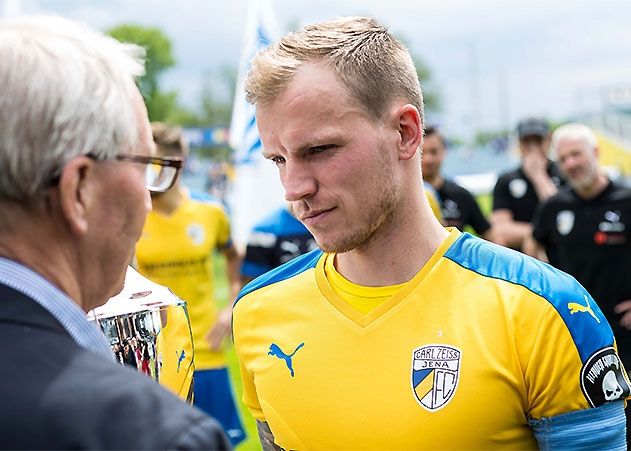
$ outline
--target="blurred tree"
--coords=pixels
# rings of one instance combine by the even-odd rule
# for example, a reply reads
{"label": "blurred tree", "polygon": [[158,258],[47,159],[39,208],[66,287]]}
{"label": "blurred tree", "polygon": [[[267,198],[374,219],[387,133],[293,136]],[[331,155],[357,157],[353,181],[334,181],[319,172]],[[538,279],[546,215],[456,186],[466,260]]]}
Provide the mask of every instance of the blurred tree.
{"label": "blurred tree", "polygon": [[150,120],[165,120],[177,107],[177,94],[173,92],[162,92],[159,88],[159,77],[166,70],[175,65],[171,41],[160,29],[152,27],[146,27],[130,24],[123,24],[110,29],[107,33],[119,41],[132,43],[142,46],[146,51],[145,75],[138,80],[138,85],[146,103]]}
{"label": "blurred tree", "polygon": [[413,56],[414,63],[416,68],[417,74],[421,84],[425,109],[429,113],[436,113],[441,111],[441,104],[439,90],[433,79],[431,70],[422,59],[416,56]]}

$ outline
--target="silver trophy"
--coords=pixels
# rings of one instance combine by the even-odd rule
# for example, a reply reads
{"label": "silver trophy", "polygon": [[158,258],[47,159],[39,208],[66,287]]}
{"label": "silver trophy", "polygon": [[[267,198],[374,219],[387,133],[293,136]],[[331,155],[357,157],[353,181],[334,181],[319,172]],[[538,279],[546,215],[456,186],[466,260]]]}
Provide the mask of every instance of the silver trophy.
{"label": "silver trophy", "polygon": [[153,283],[129,266],[127,271],[124,288],[117,296],[110,298],[106,304],[88,312],[88,319],[97,323],[108,340],[117,360],[122,364],[130,366],[145,374],[189,402],[192,402],[194,365],[193,360],[194,351],[189,318],[186,303],[175,295],[166,287]]}

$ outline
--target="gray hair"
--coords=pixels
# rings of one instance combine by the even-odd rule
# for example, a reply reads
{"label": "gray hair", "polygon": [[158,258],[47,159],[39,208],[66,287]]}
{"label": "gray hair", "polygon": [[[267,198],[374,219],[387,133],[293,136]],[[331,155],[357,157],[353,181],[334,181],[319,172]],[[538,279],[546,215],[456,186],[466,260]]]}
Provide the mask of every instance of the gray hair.
{"label": "gray hair", "polygon": [[32,202],[43,196],[51,179],[68,161],[79,155],[91,154],[100,159],[112,158],[123,150],[133,151],[138,139],[138,126],[133,98],[135,89],[134,78],[144,73],[144,49],[134,45],[121,43],[86,26],[60,17],[42,16],[0,21],[0,199]]}
{"label": "gray hair", "polygon": [[561,140],[566,139],[579,140],[590,150],[596,149],[598,146],[597,138],[591,128],[583,124],[577,123],[568,123],[558,127],[552,135],[550,147],[551,156],[556,159],[558,145]]}
{"label": "gray hair", "polygon": [[252,61],[252,67],[246,78],[245,88],[248,101],[254,104],[271,102],[290,83],[294,75],[304,62],[321,62],[330,67],[338,78],[372,117],[381,118],[392,101],[396,99],[404,99],[416,107],[423,118],[423,102],[420,85],[412,58],[406,47],[374,19],[365,17],[348,17],[309,25],[284,37],[277,43],[259,52]]}

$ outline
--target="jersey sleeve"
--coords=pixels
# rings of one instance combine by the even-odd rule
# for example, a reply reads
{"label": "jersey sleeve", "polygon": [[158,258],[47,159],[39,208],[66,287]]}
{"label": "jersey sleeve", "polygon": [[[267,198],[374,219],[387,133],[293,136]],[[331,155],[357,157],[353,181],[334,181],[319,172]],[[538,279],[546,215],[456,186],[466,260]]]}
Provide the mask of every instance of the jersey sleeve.
{"label": "jersey sleeve", "polygon": [[434,188],[428,183],[424,183],[424,192],[434,216],[443,224],[443,217],[441,209],[441,203],[440,198],[438,194]]}
{"label": "jersey sleeve", "polygon": [[[628,378],[615,349],[613,333],[604,316],[591,296],[571,277],[546,265],[539,289],[547,302],[537,314],[537,318],[522,318],[520,343],[526,345],[521,349],[524,378],[527,389],[527,416],[535,420],[600,406],[615,401],[627,398],[630,392]],[[541,302],[541,299],[527,299],[527,302]]]}
{"label": "jersey sleeve", "polygon": [[231,235],[231,231],[229,219],[224,209],[220,206],[216,204],[217,214],[217,248],[224,249],[228,247],[232,244]]}
{"label": "jersey sleeve", "polygon": [[242,311],[243,304],[235,303],[233,310],[232,334],[235,352],[238,359],[243,391],[243,396],[242,400],[254,418],[260,421],[265,421],[265,419],[256,389],[252,374],[248,367],[254,356],[253,346],[249,346],[247,338],[243,332],[251,330],[252,325],[247,323],[250,321],[251,316]]}
{"label": "jersey sleeve", "polygon": [[469,217],[468,222],[478,235],[482,235],[489,230],[491,226],[481,211],[480,208],[475,199],[468,191],[465,190],[463,198],[465,201],[467,206],[466,207],[469,212]]}
{"label": "jersey sleeve", "polygon": [[501,209],[511,209],[511,201],[508,186],[508,177],[505,175],[499,177],[494,188],[493,193],[493,211]]}

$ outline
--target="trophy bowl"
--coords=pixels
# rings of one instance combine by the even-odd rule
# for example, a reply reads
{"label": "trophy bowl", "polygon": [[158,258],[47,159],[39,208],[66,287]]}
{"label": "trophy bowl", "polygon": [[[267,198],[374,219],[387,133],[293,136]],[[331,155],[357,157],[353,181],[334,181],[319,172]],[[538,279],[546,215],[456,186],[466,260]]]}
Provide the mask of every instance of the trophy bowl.
{"label": "trophy bowl", "polygon": [[103,305],[88,312],[88,319],[98,325],[108,341],[118,362],[124,365],[128,365],[145,374],[167,388],[186,401],[191,402],[193,393],[194,351],[189,318],[186,303],[175,295],[167,288],[152,282],[138,273],[135,269],[128,267],[123,290],[117,295],[111,298]]}

